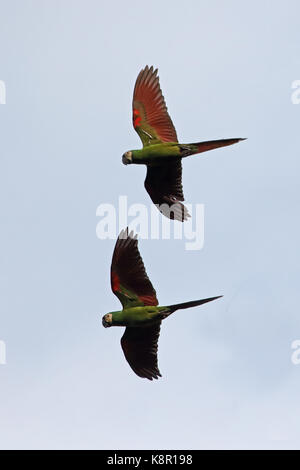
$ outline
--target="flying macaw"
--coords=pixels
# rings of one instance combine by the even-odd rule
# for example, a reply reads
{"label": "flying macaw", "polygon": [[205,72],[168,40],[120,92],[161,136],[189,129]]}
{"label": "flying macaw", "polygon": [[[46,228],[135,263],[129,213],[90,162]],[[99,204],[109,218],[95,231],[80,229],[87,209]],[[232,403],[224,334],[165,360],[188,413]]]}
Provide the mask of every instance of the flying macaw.
{"label": "flying macaw", "polygon": [[137,237],[126,229],[121,232],[117,240],[112,258],[111,271],[111,285],[113,293],[118,297],[122,305],[123,310],[111,312],[103,316],[102,323],[105,328],[113,326],[127,327],[121,339],[121,344],[125,357],[133,371],[140,377],[152,380],[161,376],[158,366],[157,353],[161,321],[177,310],[198,306],[222,297],[220,296],[166,306],[159,306],[155,290],[147,275],[138,247]]}
{"label": "flying macaw", "polygon": [[182,170],[181,159],[188,156],[225,146],[231,145],[246,139],[236,138],[207,141],[189,144],[182,144],[178,143],[176,131],[172,121],[168,113],[166,104],[159,83],[158,70],[147,66],[139,72],[136,82],[133,95],[133,126],[140,137],[143,145],[143,149],[126,151],[123,155],[122,160],[125,165],[134,163],[147,165],[147,173],[144,185],[153,202],[163,214],[171,219],[175,219],[184,222],[189,216],[187,209],[180,201],[184,201],[182,182]]}

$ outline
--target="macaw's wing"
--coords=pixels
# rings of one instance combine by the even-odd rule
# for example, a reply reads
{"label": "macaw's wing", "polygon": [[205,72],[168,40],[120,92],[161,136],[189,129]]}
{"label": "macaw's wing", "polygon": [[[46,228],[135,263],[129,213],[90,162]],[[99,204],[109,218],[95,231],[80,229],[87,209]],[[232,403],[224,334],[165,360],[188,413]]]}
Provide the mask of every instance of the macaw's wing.
{"label": "macaw's wing", "polygon": [[153,66],[150,67],[146,66],[138,75],[135,85],[133,97],[133,125],[140,137],[144,146],[160,142],[178,142],[175,128],[168,113],[166,104],[160,88],[159,79],[157,75],[157,69],[153,71]]}
{"label": "macaw's wing", "polygon": [[149,379],[150,380],[156,379],[161,375],[158,366],[157,352],[158,348],[158,340],[160,332],[161,321],[151,326],[143,327],[127,327],[121,339],[121,344],[125,357],[133,371],[140,377]]}
{"label": "macaw's wing", "polygon": [[179,201],[183,201],[184,199],[182,184],[182,170],[181,159],[176,160],[178,161],[157,166],[147,166],[147,173],[144,185],[154,204],[158,206],[158,208],[162,214],[171,219],[175,219],[183,222],[185,220],[190,216],[185,206]]}
{"label": "macaw's wing", "polygon": [[156,292],[149,279],[145,270],[144,264],[138,249],[138,242],[132,231],[128,236],[128,229],[121,232],[116,243],[113,255],[111,269],[111,285],[113,293],[118,297],[122,304],[123,308],[127,308],[136,306],[153,305],[158,305],[158,301],[156,296]]}

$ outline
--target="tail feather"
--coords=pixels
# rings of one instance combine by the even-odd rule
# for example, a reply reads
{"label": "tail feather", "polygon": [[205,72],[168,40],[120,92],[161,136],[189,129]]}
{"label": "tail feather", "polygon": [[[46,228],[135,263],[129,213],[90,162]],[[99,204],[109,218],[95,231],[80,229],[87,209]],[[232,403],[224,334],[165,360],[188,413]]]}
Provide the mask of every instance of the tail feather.
{"label": "tail feather", "polygon": [[218,148],[231,145],[247,139],[243,138],[231,138],[229,139],[224,139],[208,141],[200,142],[191,144],[183,145],[182,148],[182,155],[183,157],[204,152]]}
{"label": "tail feather", "polygon": [[218,296],[204,299],[193,301],[186,302],[172,305],[168,306],[168,309],[170,309],[170,313],[172,313],[177,310],[180,309],[184,309],[201,305],[205,303],[210,302],[219,298],[223,297],[222,295],[220,296]]}

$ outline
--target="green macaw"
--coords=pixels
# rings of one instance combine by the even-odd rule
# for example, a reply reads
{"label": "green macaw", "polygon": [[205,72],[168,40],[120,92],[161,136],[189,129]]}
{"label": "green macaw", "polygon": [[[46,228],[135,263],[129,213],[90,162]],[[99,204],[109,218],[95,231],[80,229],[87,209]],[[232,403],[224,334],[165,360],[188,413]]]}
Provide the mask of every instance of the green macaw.
{"label": "green macaw", "polygon": [[121,339],[121,344],[125,357],[133,371],[140,377],[152,380],[161,376],[158,366],[157,353],[161,321],[177,310],[198,306],[223,296],[219,296],[167,306],[159,306],[155,290],[147,275],[138,247],[137,237],[126,229],[121,232],[116,243],[112,259],[111,272],[111,285],[113,293],[118,297],[123,307],[121,311],[110,312],[103,316],[102,323],[105,328],[113,326],[127,327]]}
{"label": "green macaw", "polygon": [[178,144],[176,130],[168,113],[167,108],[160,86],[157,71],[147,65],[138,75],[135,85],[133,97],[133,125],[143,144],[143,148],[139,150],[131,150],[124,153],[121,159],[125,165],[134,163],[147,165],[147,173],[145,181],[145,188],[149,194],[152,201],[164,215],[172,219],[183,221],[189,217],[188,211],[180,201],[184,201],[182,182],[182,170],[181,159],[185,157],[221,147],[231,145],[246,139],[236,138],[207,141],[189,144]]}

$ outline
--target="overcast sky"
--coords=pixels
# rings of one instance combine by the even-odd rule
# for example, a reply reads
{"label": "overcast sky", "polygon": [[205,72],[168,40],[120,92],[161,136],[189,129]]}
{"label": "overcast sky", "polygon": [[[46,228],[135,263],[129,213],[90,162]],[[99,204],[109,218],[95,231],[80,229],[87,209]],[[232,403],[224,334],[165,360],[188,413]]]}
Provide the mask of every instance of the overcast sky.
{"label": "overcast sky", "polygon": [[[6,343],[7,365],[0,365],[0,447],[4,449],[22,448],[83,449],[170,448],[191,449],[238,448],[299,448],[300,416],[299,406],[300,366],[292,363],[292,342],[300,338],[299,293],[300,256],[299,191],[299,135],[300,105],[292,104],[292,83],[300,78],[300,6],[298,1],[164,1],[0,0],[0,79],[6,84],[6,104],[0,105],[0,197],[2,225],[0,251],[0,340]],[[202,251],[186,251],[184,240],[140,240],[139,247],[161,305],[223,294],[223,299],[194,309],[178,311],[163,324],[159,345],[159,364],[163,377],[153,383],[136,376],[125,361],[120,346],[121,328],[103,329],[100,319],[104,313],[119,309],[118,299],[111,293],[109,276],[114,240],[98,240],[96,208],[103,203],[117,204],[119,195],[127,195],[129,203],[152,204],[143,186],[145,168],[121,165],[122,152],[142,146],[131,122],[132,91],[137,74],[146,64],[158,67],[162,89],[181,143],[231,137],[248,137],[243,143],[184,160],[183,181],[186,202],[205,205],[205,239]]]}

